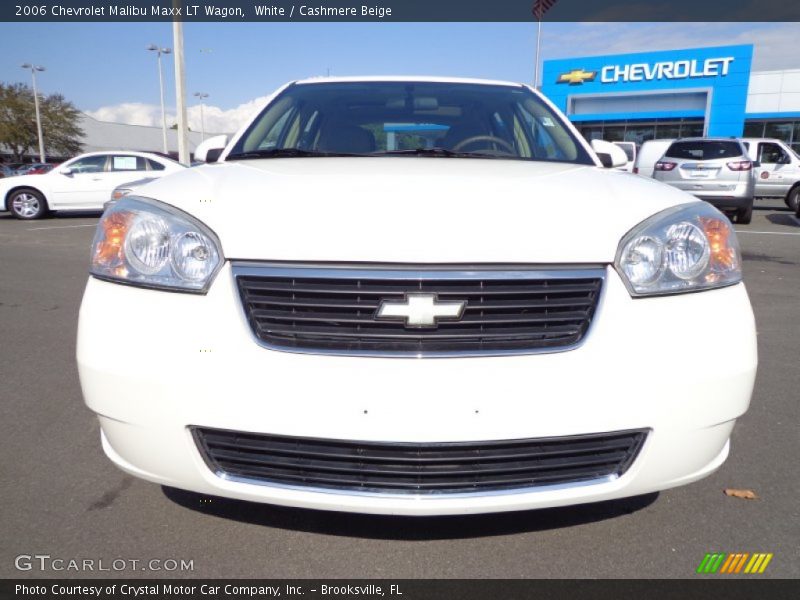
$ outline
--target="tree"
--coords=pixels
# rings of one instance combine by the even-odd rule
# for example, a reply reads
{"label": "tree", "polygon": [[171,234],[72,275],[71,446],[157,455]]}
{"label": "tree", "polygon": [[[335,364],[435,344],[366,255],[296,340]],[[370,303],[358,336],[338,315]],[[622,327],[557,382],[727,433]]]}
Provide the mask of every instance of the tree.
{"label": "tree", "polygon": [[[38,140],[33,93],[29,86],[20,83],[12,84],[0,84],[0,145],[5,145],[13,155],[15,161],[21,161],[23,157],[38,148]],[[47,152],[57,155],[71,155],[80,153],[82,147],[81,140],[83,133],[79,125],[80,111],[60,94],[55,93],[48,96],[40,96],[40,111],[45,148]]]}

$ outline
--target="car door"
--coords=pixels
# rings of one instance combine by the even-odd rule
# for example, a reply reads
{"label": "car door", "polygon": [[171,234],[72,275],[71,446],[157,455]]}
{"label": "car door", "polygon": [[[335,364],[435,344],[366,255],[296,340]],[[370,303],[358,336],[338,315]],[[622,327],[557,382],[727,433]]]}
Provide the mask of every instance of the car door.
{"label": "car door", "polygon": [[755,195],[761,197],[785,197],[792,184],[800,175],[798,165],[794,164],[789,151],[776,142],[759,142],[756,156],[761,165],[756,170],[756,182]]}
{"label": "car door", "polygon": [[48,184],[50,195],[48,199],[51,209],[71,209],[76,210],[99,209],[108,198],[103,192],[107,186],[107,173],[106,169],[108,154],[87,156],[68,162],[46,175],[49,179]]}

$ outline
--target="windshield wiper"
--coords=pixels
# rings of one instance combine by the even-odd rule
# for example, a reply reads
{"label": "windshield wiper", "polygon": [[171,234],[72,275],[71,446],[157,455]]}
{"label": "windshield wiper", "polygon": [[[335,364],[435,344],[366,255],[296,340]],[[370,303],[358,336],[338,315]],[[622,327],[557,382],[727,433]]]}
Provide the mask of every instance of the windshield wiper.
{"label": "windshield wiper", "polygon": [[284,158],[307,157],[341,157],[364,156],[359,154],[314,151],[295,148],[274,148],[270,149],[263,149],[229,154],[225,160],[239,160],[269,158]]}
{"label": "windshield wiper", "polygon": [[370,156],[412,155],[421,156],[443,157],[448,158],[500,158],[498,156],[476,152],[457,152],[438,147],[430,148],[420,148],[413,149],[391,150],[371,153]]}

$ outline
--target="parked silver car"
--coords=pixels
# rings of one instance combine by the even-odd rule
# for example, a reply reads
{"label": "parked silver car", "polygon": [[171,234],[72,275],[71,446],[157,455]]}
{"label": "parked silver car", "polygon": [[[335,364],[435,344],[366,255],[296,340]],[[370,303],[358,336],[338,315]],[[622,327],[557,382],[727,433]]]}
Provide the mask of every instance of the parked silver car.
{"label": "parked silver car", "polygon": [[655,165],[653,176],[658,180],[690,193],[712,204],[722,211],[735,214],[737,223],[749,224],[752,217],[755,181],[753,174],[754,164],[741,140],[729,138],[685,138],[677,140],[670,145],[663,156]]}

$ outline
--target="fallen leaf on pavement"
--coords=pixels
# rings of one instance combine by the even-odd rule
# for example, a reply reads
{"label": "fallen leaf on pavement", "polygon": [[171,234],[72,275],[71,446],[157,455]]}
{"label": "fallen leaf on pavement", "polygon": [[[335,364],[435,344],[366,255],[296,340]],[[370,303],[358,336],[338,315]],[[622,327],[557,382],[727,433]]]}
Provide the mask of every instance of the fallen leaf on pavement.
{"label": "fallen leaf on pavement", "polygon": [[723,490],[726,496],[739,498],[751,500],[758,499],[757,495],[753,490],[747,489],[743,489],[727,488]]}

